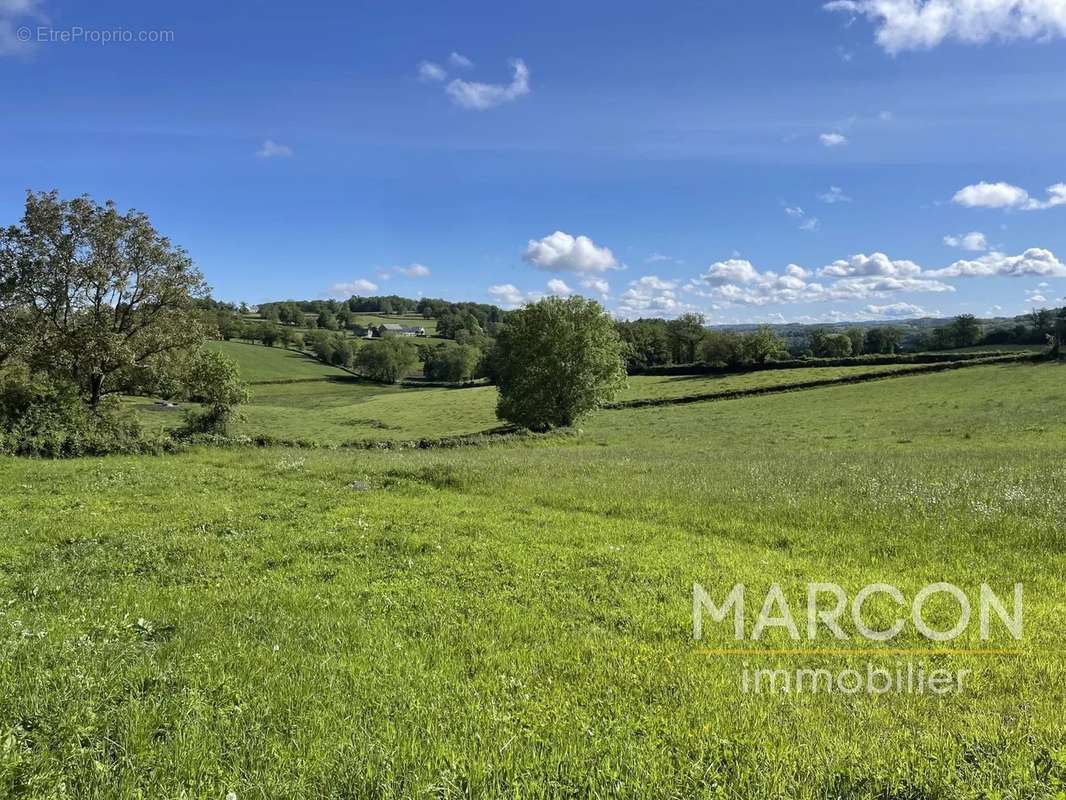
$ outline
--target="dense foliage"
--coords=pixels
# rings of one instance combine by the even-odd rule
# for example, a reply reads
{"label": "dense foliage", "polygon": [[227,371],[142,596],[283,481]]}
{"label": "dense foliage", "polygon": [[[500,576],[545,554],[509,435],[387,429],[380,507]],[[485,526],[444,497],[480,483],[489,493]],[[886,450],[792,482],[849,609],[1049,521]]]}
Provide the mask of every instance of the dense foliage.
{"label": "dense foliage", "polygon": [[26,456],[67,457],[113,453],[135,453],[153,451],[166,446],[166,442],[145,437],[135,415],[112,398],[106,398],[93,408],[82,400],[77,385],[42,372],[32,372],[23,364],[10,364],[0,369],[0,453]]}
{"label": "dense foliage", "polygon": [[470,345],[450,344],[442,344],[432,348],[426,355],[423,371],[426,378],[433,381],[456,383],[468,381],[473,378],[478,367],[481,352],[476,348]]}
{"label": "dense foliage", "polygon": [[625,383],[623,344],[613,323],[599,303],[579,297],[544,299],[514,313],[496,342],[499,392],[497,414],[500,418],[534,430],[570,425],[583,415],[610,400]]}
{"label": "dense foliage", "polygon": [[355,367],[369,378],[387,383],[396,383],[413,373],[419,365],[417,346],[407,338],[391,337],[371,345],[360,348],[355,358]]}
{"label": "dense foliage", "polygon": [[21,222],[0,231],[0,353],[4,398],[0,405],[0,449],[11,452],[57,456],[107,452],[128,452],[155,445],[142,440],[139,425],[117,402],[104,402],[118,394],[152,394],[168,397],[198,392],[212,396],[210,414],[241,401],[237,380],[218,359],[205,361],[200,349],[205,340],[204,316],[221,315],[222,309],[205,302],[207,287],[188,255],[156,231],[144,214],[134,211],[120,213],[111,201],[102,205],[85,196],[65,201],[56,193],[30,193]]}
{"label": "dense foliage", "polygon": [[247,388],[241,380],[236,363],[219,352],[201,350],[189,365],[189,373],[186,380],[188,399],[204,406],[202,410],[188,412],[186,418],[186,430],[190,433],[208,433],[225,434],[228,424],[236,412],[237,406],[248,401],[249,395]]}
{"label": "dense foliage", "polygon": [[194,313],[193,300],[207,293],[202,277],[185,252],[155,231],[146,216],[134,210],[122,215],[111,202],[102,206],[86,196],[64,201],[55,193],[28,194],[22,221],[0,232],[0,360],[16,359],[59,380],[72,382],[90,405],[95,407],[105,395],[138,391],[182,370],[179,353],[195,351],[205,337]]}
{"label": "dense foliage", "polygon": [[412,315],[416,314],[427,320],[437,320],[437,335],[443,338],[458,339],[464,333],[471,335],[494,334],[507,315],[498,306],[468,302],[454,302],[431,298],[413,299],[393,295],[372,297],[353,296],[348,300],[323,300],[268,302],[258,306],[258,314],[268,323],[336,331],[349,331],[360,336],[367,332],[367,327],[358,321],[358,315]]}

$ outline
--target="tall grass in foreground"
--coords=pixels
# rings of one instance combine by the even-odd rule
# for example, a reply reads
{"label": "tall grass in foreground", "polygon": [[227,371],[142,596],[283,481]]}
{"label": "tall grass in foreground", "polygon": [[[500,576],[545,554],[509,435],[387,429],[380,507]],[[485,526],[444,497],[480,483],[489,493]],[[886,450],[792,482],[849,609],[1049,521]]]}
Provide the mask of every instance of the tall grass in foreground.
{"label": "tall grass in foreground", "polygon": [[[930,798],[1057,797],[1066,787],[1062,598],[1066,595],[1064,464],[1063,367],[1045,365],[989,367],[711,404],[601,412],[575,440],[441,452],[198,451],[174,457],[89,459],[67,462],[0,460],[0,794],[14,797],[381,798],[418,797]],[[874,580],[897,584],[908,597],[929,581],[1025,587],[1025,636],[1018,657],[931,657],[974,672],[974,682],[961,696],[751,696],[739,692],[737,660],[702,656],[691,636],[691,585],[765,587],[776,580],[793,599],[814,580],[833,580],[852,592]],[[795,666],[796,659],[768,656],[763,663]],[[920,644],[911,627],[898,644]],[[701,646],[728,641],[723,629]]]}

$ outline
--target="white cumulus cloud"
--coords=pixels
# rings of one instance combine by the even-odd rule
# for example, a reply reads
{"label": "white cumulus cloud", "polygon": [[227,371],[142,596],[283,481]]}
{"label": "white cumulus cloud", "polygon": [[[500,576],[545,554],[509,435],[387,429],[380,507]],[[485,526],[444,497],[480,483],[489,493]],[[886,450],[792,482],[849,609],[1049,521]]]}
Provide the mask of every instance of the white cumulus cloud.
{"label": "white cumulus cloud", "polygon": [[527,262],[541,269],[554,272],[576,272],[580,273],[601,272],[618,267],[618,263],[609,248],[597,246],[589,237],[581,235],[576,237],[561,231],[555,232],[539,240],[530,240],[522,258]]}
{"label": "white cumulus cloud", "polygon": [[[743,305],[760,305],[814,301],[827,298],[826,289],[821,284],[807,282],[812,273],[795,264],[789,264],[781,274],[771,271],[761,272],[747,260],[734,258],[711,264],[699,280],[711,287],[709,296],[728,303]],[[685,287],[694,293],[704,295],[693,287]]]}
{"label": "white cumulus cloud", "polygon": [[427,61],[424,61],[419,64],[418,70],[420,79],[429,82],[439,82],[447,79],[447,73],[445,69],[436,63]]}
{"label": "white cumulus cloud", "polygon": [[630,286],[639,287],[656,291],[668,291],[676,289],[678,285],[676,281],[666,280],[662,279],[655,275],[648,275],[630,282]]}
{"label": "white cumulus cloud", "polygon": [[820,133],[819,139],[822,144],[827,147],[838,147],[848,144],[848,138],[839,132]]}
{"label": "white cumulus cloud", "polygon": [[864,313],[880,318],[886,318],[899,319],[927,316],[930,314],[924,308],[918,305],[904,302],[899,302],[883,305],[867,305],[863,310]]}
{"label": "white cumulus cloud", "polygon": [[610,291],[610,287],[608,281],[598,278],[588,278],[581,281],[582,287],[599,294],[606,297]]}
{"label": "white cumulus cloud", "polygon": [[431,270],[423,264],[415,263],[405,267],[395,267],[395,272],[405,276],[413,278],[420,277],[427,277],[431,275]]}
{"label": "white cumulus cloud", "polygon": [[707,272],[701,277],[705,282],[713,286],[721,286],[731,284],[742,284],[753,283],[759,279],[759,273],[749,260],[733,258],[711,264]]}
{"label": "white cumulus cloud", "polygon": [[447,84],[446,91],[454,103],[464,108],[475,110],[485,110],[516,99],[530,93],[529,70],[522,59],[513,59],[510,63],[513,72],[511,81],[507,84],[489,84],[455,78]]}
{"label": "white cumulus cloud", "polygon": [[256,155],[261,158],[284,158],[293,156],[293,150],[288,146],[276,142],[270,139],[266,139],[257,151]]}
{"label": "white cumulus cloud", "polygon": [[973,252],[981,252],[988,249],[988,244],[985,235],[980,232],[974,231],[969,233],[958,236],[951,235],[943,237],[943,241],[947,246],[961,248]]}
{"label": "white cumulus cloud", "polygon": [[1057,183],[1047,188],[1048,199],[1042,200],[1031,197],[1025,189],[1005,182],[992,183],[983,181],[961,188],[953,197],[953,202],[964,207],[977,208],[1007,208],[1025,210],[1043,210],[1066,204],[1066,183]]}
{"label": "white cumulus cloud", "polygon": [[[942,293],[955,291],[953,286],[923,273],[921,267],[913,262],[900,260],[894,261],[880,252],[869,255],[859,254],[835,262],[818,271],[818,275],[828,278],[824,283],[811,279],[815,273],[791,263],[780,273],[773,271],[761,271],[747,260],[734,258],[712,264],[697,282],[687,285],[685,289],[699,296],[710,297],[729,304],[754,306],[827,301],[840,301],[886,297],[902,293]],[[699,289],[701,283],[710,287],[709,292]]]}
{"label": "white cumulus cloud", "polygon": [[34,45],[25,35],[23,28],[27,22],[41,22],[47,20],[43,7],[43,0],[0,0],[0,57],[25,55],[33,49]]}
{"label": "white cumulus cloud", "polygon": [[864,276],[888,276],[892,277],[915,276],[921,273],[921,266],[909,260],[893,260],[883,253],[876,252],[868,255],[862,253],[856,254],[845,260],[838,260],[820,270],[820,275],[839,277]]}
{"label": "white cumulus cloud", "polygon": [[841,187],[831,185],[827,191],[819,194],[818,198],[821,202],[829,204],[843,203],[852,201],[851,197],[844,193]]}
{"label": "white cumulus cloud", "polygon": [[328,293],[331,297],[342,298],[374,292],[378,289],[378,285],[366,279],[359,278],[349,282],[342,282],[333,284],[330,288]]}
{"label": "white cumulus cloud", "polygon": [[1029,276],[1056,277],[1066,277],[1066,266],[1050,250],[1039,248],[1029,248],[1019,255],[1011,256],[998,252],[993,252],[972,260],[959,260],[945,268],[927,272],[926,275],[933,277],[989,277],[996,276],[1019,277]]}
{"label": "white cumulus cloud", "polygon": [[488,288],[487,293],[496,303],[505,308],[514,308],[523,304],[526,302],[526,297],[521,290],[511,283],[493,285]]}
{"label": "white cumulus cloud", "polygon": [[568,296],[573,294],[573,290],[562,280],[554,277],[547,282],[547,288],[549,293],[558,296]]}
{"label": "white cumulus cloud", "polygon": [[1040,40],[1066,36],[1066,4],[1061,0],[833,0],[822,5],[824,9],[869,18],[877,27],[875,37],[880,47],[892,54],[911,49],[929,49],[948,39],[976,45],[993,39],[1006,40],[1028,39]]}
{"label": "white cumulus cloud", "polygon": [[618,315],[626,318],[647,317],[675,317],[687,312],[696,310],[695,306],[681,299],[673,288],[656,288],[649,282],[634,281],[629,288],[619,297],[617,311]]}
{"label": "white cumulus cloud", "polygon": [[463,69],[469,69],[473,67],[473,62],[467,57],[457,52],[454,51],[449,54],[449,63],[456,67]]}

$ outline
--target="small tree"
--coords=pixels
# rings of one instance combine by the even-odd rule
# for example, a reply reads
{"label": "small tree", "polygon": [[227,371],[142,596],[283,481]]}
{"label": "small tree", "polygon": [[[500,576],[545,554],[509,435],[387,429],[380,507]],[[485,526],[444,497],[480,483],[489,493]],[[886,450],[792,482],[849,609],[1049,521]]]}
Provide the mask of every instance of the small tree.
{"label": "small tree", "polygon": [[1053,312],[1047,308],[1043,308],[1038,310],[1034,308],[1028,316],[1038,341],[1042,340],[1053,332],[1055,322]]}
{"label": "small tree", "polygon": [[280,330],[277,325],[270,323],[265,323],[260,326],[257,337],[266,347],[273,347],[280,337]]}
{"label": "small tree", "polygon": [[336,330],[338,326],[336,316],[326,309],[324,309],[319,312],[317,319],[317,327],[328,330]]}
{"label": "small tree", "polygon": [[240,379],[238,366],[234,361],[221,353],[202,349],[191,361],[185,383],[190,400],[204,404],[205,408],[200,413],[190,412],[186,418],[186,432],[213,433],[225,434],[228,423],[232,420],[238,406],[248,400],[248,390]]}
{"label": "small tree", "polygon": [[545,299],[514,313],[498,338],[496,358],[500,394],[496,412],[498,417],[534,430],[571,425],[579,418],[612,398],[625,383],[624,347],[615,327],[598,302],[576,297]]}
{"label": "small tree", "polygon": [[318,359],[326,363],[332,363],[334,355],[336,349],[335,342],[332,337],[323,335],[316,335],[313,339],[309,339],[311,348]]}
{"label": "small tree", "polygon": [[396,383],[414,372],[419,366],[418,352],[414,343],[402,337],[388,337],[378,342],[365,344],[355,356],[355,365],[361,373],[372,379],[387,383]]}

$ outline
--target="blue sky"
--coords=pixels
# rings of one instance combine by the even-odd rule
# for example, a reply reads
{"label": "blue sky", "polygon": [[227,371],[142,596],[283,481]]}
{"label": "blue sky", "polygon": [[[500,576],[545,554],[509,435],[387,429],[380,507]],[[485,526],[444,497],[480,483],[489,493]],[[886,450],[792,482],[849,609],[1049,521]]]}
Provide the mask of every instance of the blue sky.
{"label": "blue sky", "polygon": [[1066,81],[1066,0],[840,0],[836,2],[512,3],[188,2],[147,4],[113,0],[0,0],[0,223],[18,220],[26,188],[88,194],[147,212],[160,229],[191,252],[220,298],[238,301],[390,292],[517,304],[547,293],[583,292],[627,317],[701,311],[713,322],[894,318],[934,313],[1015,314],[1064,302],[1066,283]]}

